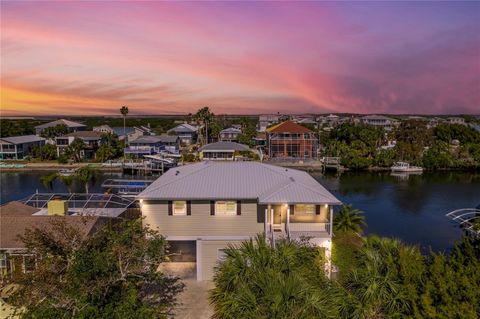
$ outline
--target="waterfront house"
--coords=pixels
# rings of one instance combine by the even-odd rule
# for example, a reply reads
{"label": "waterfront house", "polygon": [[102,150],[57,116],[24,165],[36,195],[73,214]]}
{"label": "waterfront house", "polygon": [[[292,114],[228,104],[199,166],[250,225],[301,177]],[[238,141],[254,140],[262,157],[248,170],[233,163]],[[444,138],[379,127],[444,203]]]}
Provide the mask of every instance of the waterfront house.
{"label": "waterfront house", "polygon": [[96,152],[102,143],[103,141],[103,133],[95,131],[78,131],[76,132],[67,134],[67,135],[56,137],[57,155],[59,156],[64,154],[65,150],[68,146],[72,144],[75,139],[81,139],[84,143],[84,147],[80,152],[80,156],[85,159],[92,159],[96,158]]}
{"label": "waterfront house", "polygon": [[67,132],[71,133],[73,132],[82,131],[86,129],[86,125],[64,119],[60,119],[51,122],[36,126],[35,127],[36,135],[40,135],[43,131],[44,129],[61,125],[65,126],[67,130]]}
{"label": "waterfront house", "polygon": [[200,148],[199,151],[200,158],[203,160],[235,160],[238,153],[245,152],[249,152],[250,148],[246,145],[233,142],[225,141],[218,142],[207,144]]}
{"label": "waterfront house", "polygon": [[323,247],[329,260],[331,249],[333,207],[342,203],[306,172],[257,162],[207,161],[178,167],[169,170],[138,195],[144,226],[157,230],[166,237],[172,247],[178,247],[180,243],[189,248],[178,252],[174,249],[170,252],[175,255],[190,254],[183,259],[194,261],[197,280],[212,280],[214,266],[225,257],[224,250],[229,244],[238,245],[262,232],[273,246],[279,238],[288,238],[295,240],[308,237],[313,244]]}
{"label": "waterfront house", "polygon": [[26,156],[29,155],[34,147],[40,147],[45,145],[45,139],[41,137],[34,135],[27,135],[23,136],[4,137],[0,138],[0,159],[4,160],[7,159],[13,159],[15,160],[22,159]]}
{"label": "waterfront house", "polygon": [[233,127],[230,127],[220,131],[220,140],[223,141],[238,142],[239,135],[242,133],[241,129]]}
{"label": "waterfront house", "polygon": [[313,131],[292,121],[285,121],[267,129],[266,139],[268,155],[272,159],[304,159],[315,158],[317,151],[317,139]]}
{"label": "waterfront house", "polygon": [[178,125],[167,132],[170,135],[175,135],[179,137],[180,139],[180,143],[183,145],[188,145],[196,143],[198,135],[198,131],[199,129],[197,126],[191,125],[187,123],[183,123]]}
{"label": "waterfront house", "polygon": [[272,114],[268,114],[264,115],[260,115],[258,124],[257,129],[258,132],[265,132],[267,128],[268,127],[279,122],[280,118],[280,115]]}
{"label": "waterfront house", "polygon": [[450,117],[446,119],[446,122],[449,124],[466,125],[467,125],[464,118],[460,117]]}
{"label": "waterfront house", "polygon": [[152,155],[160,153],[162,151],[167,151],[175,154],[179,153],[180,143],[180,138],[175,135],[162,134],[158,136],[141,136],[136,139],[129,142],[129,146],[125,150],[125,154],[132,154],[140,156],[143,155]]}
{"label": "waterfront house", "polygon": [[390,131],[394,128],[398,126],[401,122],[397,120],[392,118],[381,115],[368,115],[360,118],[360,122],[365,125],[369,125],[378,127],[382,127],[385,131]]}
{"label": "waterfront house", "polygon": [[140,127],[125,127],[125,131],[123,127],[111,127],[108,125],[101,125],[99,126],[93,127],[93,131],[104,133],[104,134],[109,133],[113,134],[117,136],[119,140],[124,140],[125,138],[124,134],[125,135],[127,136],[127,141],[135,140],[136,139],[142,136],[147,135],[151,135],[148,132]]}

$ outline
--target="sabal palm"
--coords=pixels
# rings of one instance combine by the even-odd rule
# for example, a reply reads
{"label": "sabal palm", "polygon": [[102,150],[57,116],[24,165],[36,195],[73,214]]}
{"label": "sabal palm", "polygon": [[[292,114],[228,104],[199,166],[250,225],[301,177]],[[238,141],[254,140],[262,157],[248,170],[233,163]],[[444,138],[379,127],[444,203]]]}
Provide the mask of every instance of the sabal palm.
{"label": "sabal palm", "polygon": [[198,110],[193,116],[194,120],[205,125],[205,140],[207,144],[208,142],[208,123],[213,119],[214,115],[207,106]]}
{"label": "sabal palm", "polygon": [[421,279],[423,259],[418,247],[406,246],[397,240],[381,238],[373,236],[366,240],[358,256],[359,266],[347,276],[344,285],[348,296],[342,300],[341,311],[343,317],[364,319],[373,318],[402,318],[411,311],[411,306],[416,298],[407,287],[409,283],[414,283],[413,288]]}
{"label": "sabal palm", "polygon": [[128,115],[129,111],[128,107],[126,106],[122,106],[120,109],[120,113],[122,114],[123,118],[123,125],[124,129],[123,129],[125,145],[126,145],[127,141],[126,132],[126,116]]}
{"label": "sabal palm", "polygon": [[82,182],[83,182],[85,186],[85,190],[88,195],[89,192],[89,183],[94,180],[95,180],[96,176],[96,174],[94,170],[88,166],[85,166],[78,169],[75,174],[78,179]]}
{"label": "sabal palm", "polygon": [[337,231],[353,232],[360,233],[362,229],[362,226],[366,226],[365,217],[363,216],[363,212],[358,209],[352,209],[352,205],[343,205],[334,218],[334,229]]}
{"label": "sabal palm", "polygon": [[270,247],[262,234],[252,240],[244,242],[238,247],[231,246],[226,250],[227,260],[217,267],[214,278],[215,288],[210,291],[210,300],[214,307],[214,318],[332,318],[337,318],[338,314],[333,291],[323,272],[323,268],[318,261],[318,249],[311,247],[305,247],[298,243],[285,240],[279,241],[274,249]]}

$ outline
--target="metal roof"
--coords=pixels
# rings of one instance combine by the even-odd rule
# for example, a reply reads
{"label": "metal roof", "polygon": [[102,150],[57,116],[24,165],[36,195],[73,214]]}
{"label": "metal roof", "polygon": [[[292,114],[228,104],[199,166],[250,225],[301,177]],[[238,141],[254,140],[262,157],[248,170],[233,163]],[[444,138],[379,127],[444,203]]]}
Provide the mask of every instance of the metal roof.
{"label": "metal roof", "polygon": [[12,144],[20,144],[34,142],[43,141],[46,139],[37,136],[35,135],[26,135],[22,136],[4,137],[0,138],[0,140],[2,140]]}
{"label": "metal roof", "polygon": [[200,148],[199,151],[247,151],[251,149],[246,145],[233,142],[225,141],[221,141],[213,143],[207,144]]}
{"label": "metal roof", "polygon": [[184,124],[180,124],[173,128],[168,131],[169,132],[178,132],[176,133],[183,132],[196,132],[198,131],[198,127],[191,125],[187,123],[182,123]]}
{"label": "metal roof", "polygon": [[314,132],[309,129],[290,120],[278,124],[273,126],[269,128],[267,128],[267,132],[272,133],[310,133]]}
{"label": "metal roof", "polygon": [[64,119],[60,119],[51,122],[36,126],[34,127],[37,129],[42,129],[59,125],[64,125],[70,128],[86,127],[86,125],[79,123],[71,121]]}
{"label": "metal roof", "polygon": [[242,132],[241,129],[233,127],[229,127],[229,128],[224,129],[220,131],[220,134],[225,133],[240,133]]}
{"label": "metal roof", "polygon": [[130,141],[130,144],[136,144],[140,143],[145,144],[168,143],[176,143],[179,138],[175,135],[162,134],[158,136],[157,135],[151,136],[141,136],[134,140]]}
{"label": "metal roof", "polygon": [[138,195],[138,199],[177,200],[254,199],[263,204],[288,203],[307,203],[341,205],[338,199],[307,173],[303,171],[255,162],[204,162],[195,164],[176,167],[169,170]]}

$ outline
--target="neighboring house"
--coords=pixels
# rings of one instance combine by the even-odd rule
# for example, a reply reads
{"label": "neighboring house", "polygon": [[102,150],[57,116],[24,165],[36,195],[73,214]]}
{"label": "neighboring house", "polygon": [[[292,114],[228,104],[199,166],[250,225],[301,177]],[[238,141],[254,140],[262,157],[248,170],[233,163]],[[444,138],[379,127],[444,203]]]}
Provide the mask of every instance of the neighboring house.
{"label": "neighboring house", "polygon": [[[160,231],[174,247],[179,242],[193,247],[189,260],[196,261],[196,280],[212,280],[214,266],[225,258],[224,250],[229,244],[238,245],[243,241],[263,233],[272,245],[280,238],[289,238],[293,240],[308,238],[312,243],[325,248],[326,256],[329,262],[331,253],[332,224],[333,206],[342,203],[306,172],[293,169],[263,164],[258,162],[215,162],[211,161],[177,167],[169,170],[138,195],[144,226]],[[170,251],[174,254],[182,253],[178,251]]]}
{"label": "neighboring house", "polygon": [[175,135],[179,137],[180,139],[180,143],[183,145],[188,145],[196,143],[198,135],[198,127],[185,123],[178,125],[167,132],[169,134]]}
{"label": "neighboring house", "polygon": [[16,159],[14,160],[22,159],[26,156],[29,155],[34,147],[40,147],[45,145],[45,139],[41,137],[34,135],[27,135],[23,136],[19,136],[7,137],[0,138],[0,159],[4,160],[7,159]]}
{"label": "neighboring house", "polygon": [[[106,223],[119,217],[128,217],[128,207],[132,202],[123,199],[115,195],[91,194],[97,196],[89,202],[84,195],[79,202],[59,200],[45,200],[55,194],[35,194],[27,200],[27,204],[15,201],[0,206],[0,280],[7,280],[13,276],[33,270],[35,266],[36,256],[27,253],[27,249],[19,237],[24,235],[26,230],[35,228],[44,229],[51,227],[51,222],[60,216],[65,216],[65,222],[79,230],[82,236],[90,236]],[[91,208],[71,208],[80,207],[93,207]],[[37,200],[35,196],[42,198]],[[117,204],[109,204],[113,201]]]}
{"label": "neighboring house", "polygon": [[272,125],[279,122],[280,118],[280,116],[278,115],[273,115],[269,114],[271,115],[261,115],[259,116],[259,120],[257,128],[257,131],[261,132],[265,132],[268,126]]}
{"label": "neighboring house", "polygon": [[125,127],[125,131],[123,127],[111,127],[108,125],[103,125],[99,126],[93,127],[93,131],[104,133],[104,134],[109,133],[115,134],[118,138],[120,140],[124,140],[124,134],[128,135],[127,136],[127,140],[129,141],[134,140],[141,136],[147,135],[151,135],[144,130],[138,127]]}
{"label": "neighboring house", "polygon": [[446,121],[449,125],[450,124],[467,125],[464,118],[458,117],[450,117],[446,119]]}
{"label": "neighboring house", "polygon": [[54,127],[58,125],[64,125],[67,129],[68,132],[73,132],[82,131],[86,129],[86,125],[64,119],[61,119],[54,121],[44,124],[36,126],[35,125],[36,135],[40,135],[43,131],[45,129],[49,127]]}
{"label": "neighboring house", "polygon": [[317,153],[317,139],[313,131],[292,121],[286,121],[267,129],[266,139],[268,154],[271,159],[291,159],[314,158]]}
{"label": "neighboring house", "polygon": [[367,125],[375,126],[379,127],[383,127],[385,131],[390,131],[401,123],[397,120],[392,118],[380,115],[366,115],[368,116],[361,117],[360,120],[362,124]]}
{"label": "neighboring house", "polygon": [[239,135],[242,133],[241,129],[232,127],[220,131],[220,139],[221,141],[225,141],[238,142]]}
{"label": "neighboring house", "polygon": [[241,152],[250,151],[250,148],[246,145],[233,142],[225,141],[218,142],[212,143],[205,145],[199,149],[200,158],[203,160],[232,160],[232,161],[236,159],[235,152]]}
{"label": "neighboring house", "polygon": [[160,153],[162,151],[167,151],[175,154],[179,152],[180,142],[180,138],[175,135],[171,135],[164,134],[157,136],[142,136],[136,139],[129,142],[129,146],[125,150],[125,154],[132,154],[140,156],[143,155],[152,155]]}
{"label": "neighboring house", "polygon": [[79,139],[83,140],[85,145],[80,154],[81,157],[87,159],[92,159],[96,158],[96,152],[102,143],[104,133],[96,131],[78,131],[60,137],[56,137],[57,153],[58,156],[64,154],[65,150],[75,139]]}

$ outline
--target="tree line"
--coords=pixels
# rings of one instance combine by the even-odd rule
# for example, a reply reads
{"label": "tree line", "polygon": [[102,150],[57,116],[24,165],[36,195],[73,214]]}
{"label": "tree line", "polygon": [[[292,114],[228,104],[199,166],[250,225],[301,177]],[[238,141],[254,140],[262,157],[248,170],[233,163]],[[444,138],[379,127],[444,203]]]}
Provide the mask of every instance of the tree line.
{"label": "tree line", "polygon": [[[364,169],[372,167],[390,167],[395,161],[406,161],[413,165],[418,165],[428,169],[480,169],[480,133],[471,127],[457,124],[440,124],[435,127],[428,127],[424,121],[409,120],[401,123],[399,127],[391,132],[385,132],[383,128],[345,123],[334,128],[329,132],[319,132],[319,137],[322,149],[322,153],[326,156],[341,156],[342,165],[351,169]],[[380,147],[395,139],[396,145],[390,148]]]}

